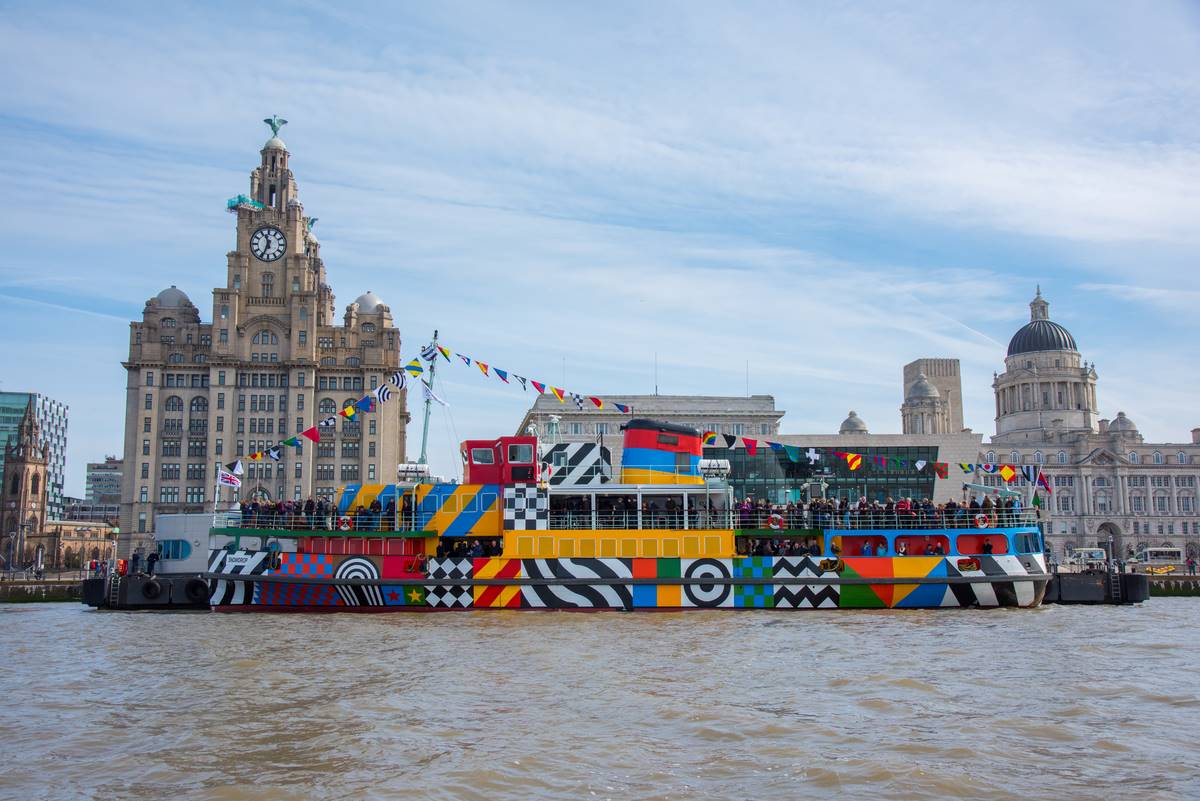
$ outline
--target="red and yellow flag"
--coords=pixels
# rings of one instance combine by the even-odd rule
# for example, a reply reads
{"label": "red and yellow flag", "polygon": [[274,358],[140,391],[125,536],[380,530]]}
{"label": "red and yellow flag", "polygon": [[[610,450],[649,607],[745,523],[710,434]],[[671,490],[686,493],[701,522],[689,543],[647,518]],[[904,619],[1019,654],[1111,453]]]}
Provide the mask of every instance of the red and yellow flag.
{"label": "red and yellow flag", "polygon": [[560,403],[564,402],[564,390],[558,387],[550,386],[549,388],[552,394],[558,399]]}
{"label": "red and yellow flag", "polygon": [[853,453],[846,453],[845,458],[848,466],[851,471],[858,470],[861,466],[862,462],[862,458],[861,454]]}

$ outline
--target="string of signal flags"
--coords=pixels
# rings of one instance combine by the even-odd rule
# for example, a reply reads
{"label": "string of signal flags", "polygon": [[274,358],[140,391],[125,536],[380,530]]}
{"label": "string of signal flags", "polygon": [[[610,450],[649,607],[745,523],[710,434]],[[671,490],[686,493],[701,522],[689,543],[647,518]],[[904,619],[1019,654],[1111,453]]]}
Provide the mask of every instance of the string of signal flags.
{"label": "string of signal flags", "polygon": [[[707,430],[701,437],[705,446],[732,449],[739,444],[751,456],[755,456],[761,446],[773,451],[785,453],[792,462],[799,462],[802,456],[811,464],[816,464],[824,457],[832,457],[845,462],[849,470],[854,471],[870,467],[882,470],[897,468],[922,472],[931,471],[944,480],[949,477],[950,463],[918,459],[906,459],[882,455],[866,456],[860,453],[843,451],[831,448],[808,448],[749,437],[721,434]],[[1022,465],[979,463],[957,463],[963,474],[974,474],[977,469],[985,473],[998,475],[1008,484],[1019,478],[1042,487],[1048,492],[1052,492],[1049,482],[1038,465]]]}
{"label": "string of signal flags", "polygon": [[[412,380],[419,380],[425,397],[444,406],[448,406],[447,402],[436,394],[422,377],[427,368],[422,362],[431,363],[441,356],[448,363],[460,362],[464,367],[476,367],[483,377],[494,377],[503,383],[512,386],[519,385],[524,392],[532,388],[537,394],[549,394],[565,405],[569,398],[581,410],[592,408],[599,410],[611,408],[623,414],[632,415],[634,409],[631,405],[577,393],[511,372],[439,344],[430,343],[421,349],[420,353],[391,375],[387,382],[372,390],[354,403],[348,403],[335,414],[326,416],[313,426],[266,449],[249,454],[245,458],[253,463],[264,460],[281,461],[284,447],[301,447],[304,440],[320,443],[322,430],[335,429],[339,418],[354,419],[358,414],[375,412],[377,405],[388,402]],[[235,484],[232,479],[244,473],[240,459],[227,465],[218,477],[220,481],[231,486],[240,486],[240,480]]]}

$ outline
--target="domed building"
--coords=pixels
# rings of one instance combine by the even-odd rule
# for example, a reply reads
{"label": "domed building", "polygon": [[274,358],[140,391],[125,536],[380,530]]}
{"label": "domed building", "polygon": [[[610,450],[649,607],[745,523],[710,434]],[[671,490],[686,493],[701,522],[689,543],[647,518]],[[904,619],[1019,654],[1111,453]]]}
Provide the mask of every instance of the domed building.
{"label": "domed building", "polygon": [[[1053,492],[1042,496],[1047,545],[1060,558],[1073,547],[1113,547],[1118,555],[1126,558],[1146,546],[1179,547],[1185,554],[1200,555],[1200,428],[1192,430],[1190,443],[1147,443],[1130,417],[1120,410],[1112,420],[1098,416],[1096,369],[1082,358],[1076,340],[1065,327],[1049,318],[1049,305],[1038,289],[1030,305],[1030,321],[1014,333],[1008,345],[1004,372],[994,375],[996,435],[980,452],[977,462],[991,464],[1037,465]],[[999,476],[977,470],[975,481],[994,486],[1004,484]]]}
{"label": "domed building", "polygon": [[[300,448],[280,445],[385,383],[400,365],[401,338],[389,307],[369,291],[356,298],[339,322],[318,239],[300,201],[287,147],[277,134],[284,121],[271,117],[272,136],[260,150],[260,163],[250,171],[248,193],[231,198],[225,207],[235,218],[234,247],[226,256],[226,279],[213,290],[210,323],[181,288],[170,285],[145,303],[142,319],[131,323],[127,376],[127,401],[119,551],[122,556],[148,544],[158,515],[212,511],[217,466],[245,459],[241,500],[333,499],[338,487],[347,483],[385,481],[405,458],[406,394],[402,389],[370,413],[322,429],[322,441]],[[275,457],[249,461],[248,455],[277,448]],[[222,501],[228,503],[234,492],[225,489]]]}

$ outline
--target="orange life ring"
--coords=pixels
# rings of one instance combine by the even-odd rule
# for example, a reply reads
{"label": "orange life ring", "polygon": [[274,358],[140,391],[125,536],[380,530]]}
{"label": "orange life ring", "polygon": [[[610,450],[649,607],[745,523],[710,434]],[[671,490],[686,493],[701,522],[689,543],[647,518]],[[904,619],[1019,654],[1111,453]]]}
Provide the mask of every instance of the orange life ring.
{"label": "orange life ring", "polygon": [[989,527],[991,521],[989,515],[980,513],[975,516],[974,521],[977,528],[985,528]]}
{"label": "orange life ring", "polygon": [[353,520],[348,516],[340,516],[338,522],[338,529],[342,531],[350,531],[353,527]]}
{"label": "orange life ring", "polygon": [[783,528],[784,524],[784,520],[782,516],[778,514],[771,514],[768,518],[768,527],[773,530],[778,530]]}

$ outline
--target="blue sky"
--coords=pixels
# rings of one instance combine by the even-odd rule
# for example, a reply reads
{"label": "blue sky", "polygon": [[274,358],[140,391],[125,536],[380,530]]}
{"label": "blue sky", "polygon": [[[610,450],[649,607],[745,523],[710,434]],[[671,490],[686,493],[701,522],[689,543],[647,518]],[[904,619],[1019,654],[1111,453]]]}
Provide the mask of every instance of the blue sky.
{"label": "blue sky", "polygon": [[[314,215],[339,309],[369,288],[391,304],[409,353],[438,328],[451,346],[497,365],[587,394],[641,393],[652,389],[655,352],[663,393],[742,394],[748,360],[751,392],[775,394],[788,433],[832,432],[851,407],[877,432],[898,432],[901,364],[923,355],[961,358],[968,425],[992,432],[991,379],[1038,283],[1098,371],[1101,413],[1128,412],[1150,441],[1179,441],[1197,424],[1200,179],[1200,14],[1194,3],[890,4],[440,4],[335,8],[319,3],[95,6],[4,2],[0,8],[0,208],[3,389],[41,391],[71,404],[67,491],[82,493],[84,462],[121,450],[128,325],[152,294],[172,283],[187,291],[207,319],[235,229],[223,200],[245,190],[273,112],[292,121],[283,131],[307,214]],[[447,366],[443,388],[454,413],[437,417],[431,433],[434,468],[453,472],[456,438],[511,433],[531,399],[466,369]]]}

